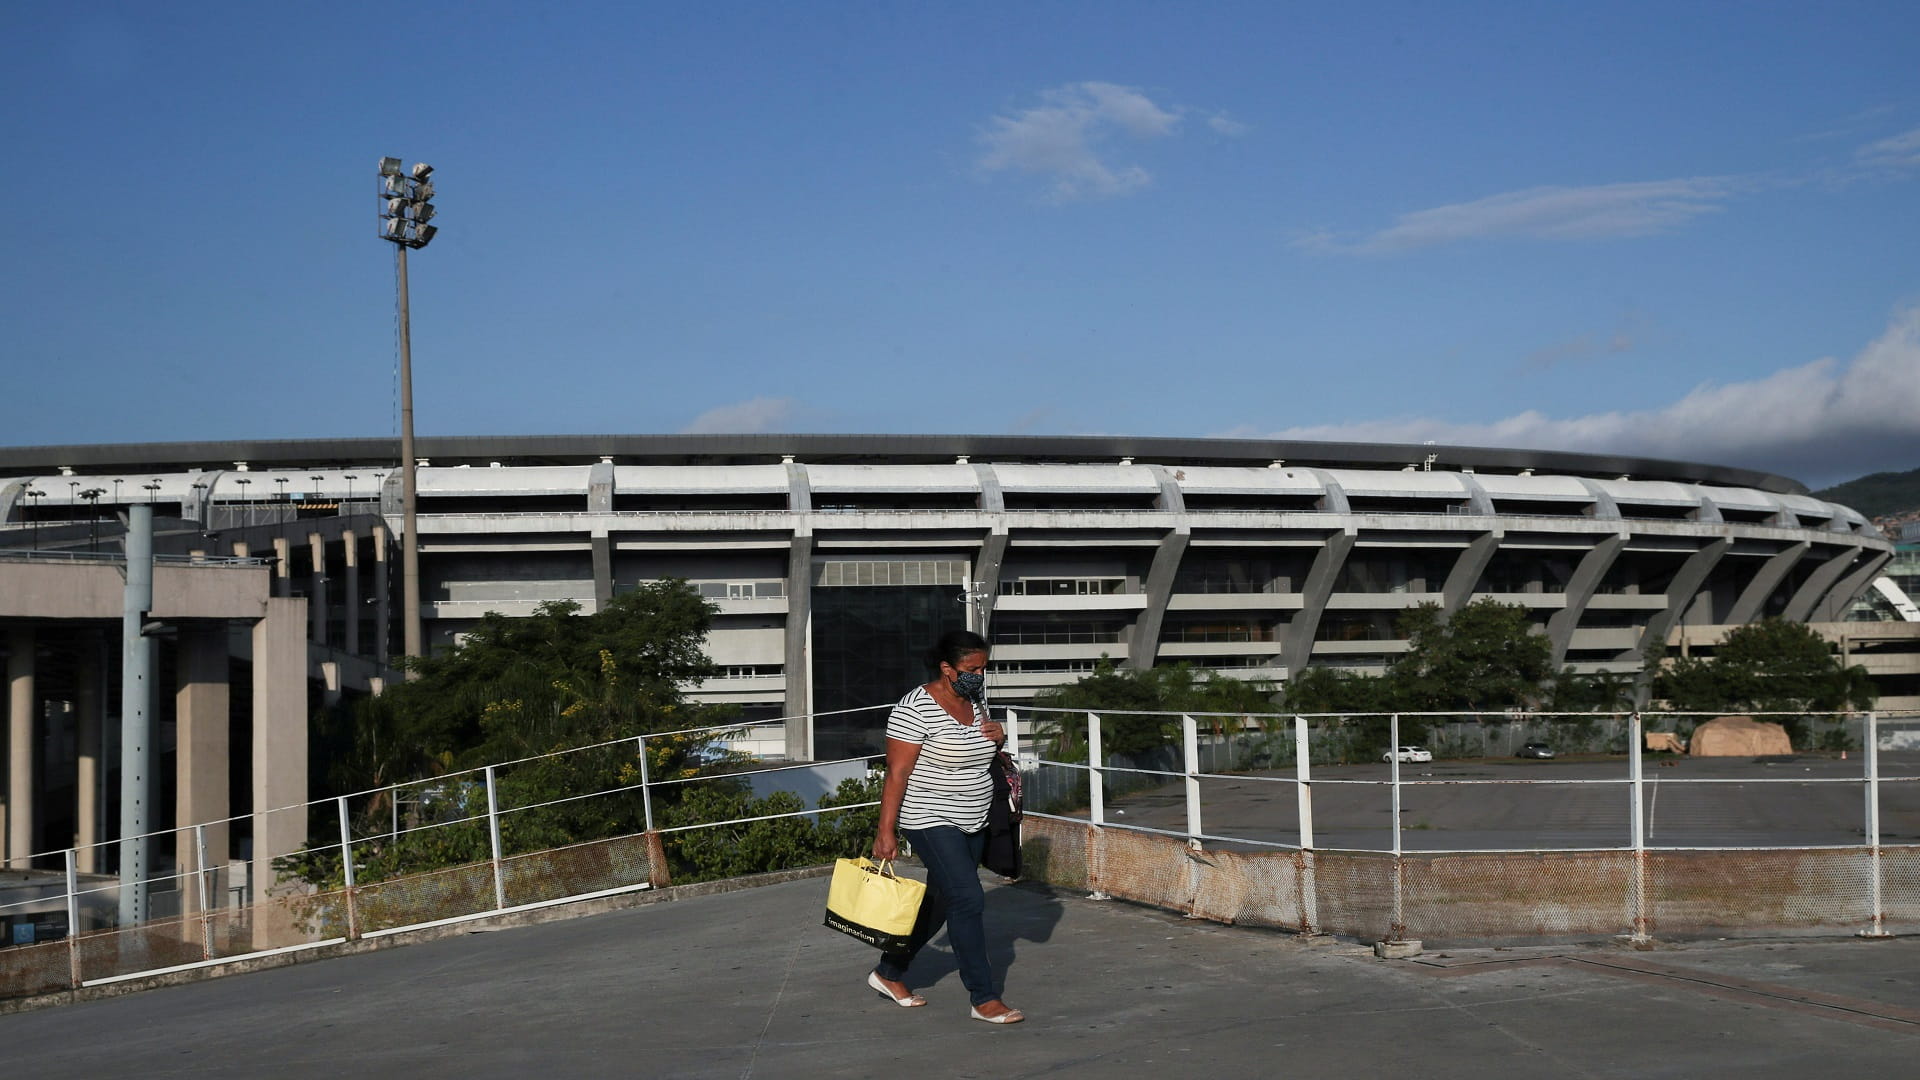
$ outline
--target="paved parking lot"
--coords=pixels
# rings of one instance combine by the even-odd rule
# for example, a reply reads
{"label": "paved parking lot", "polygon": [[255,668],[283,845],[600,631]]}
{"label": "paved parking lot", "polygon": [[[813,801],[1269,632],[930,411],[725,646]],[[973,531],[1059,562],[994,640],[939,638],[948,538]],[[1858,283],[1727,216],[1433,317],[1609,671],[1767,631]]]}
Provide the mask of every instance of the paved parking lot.
{"label": "paved parking lot", "polygon": [[[1408,851],[1630,847],[1628,760],[1617,757],[1543,760],[1494,759],[1401,765],[1401,844]],[[1847,845],[1865,842],[1863,761],[1810,756],[1785,759],[1650,757],[1644,761],[1644,805],[1650,845],[1682,847]],[[1316,843],[1319,847],[1392,850],[1390,766],[1369,764],[1314,767],[1313,808]],[[1298,844],[1300,818],[1290,769],[1201,781],[1204,832],[1270,843]],[[1886,844],[1920,843],[1920,753],[1881,754],[1881,836]],[[1108,800],[1113,822],[1172,831],[1186,830],[1185,788],[1177,783]]]}

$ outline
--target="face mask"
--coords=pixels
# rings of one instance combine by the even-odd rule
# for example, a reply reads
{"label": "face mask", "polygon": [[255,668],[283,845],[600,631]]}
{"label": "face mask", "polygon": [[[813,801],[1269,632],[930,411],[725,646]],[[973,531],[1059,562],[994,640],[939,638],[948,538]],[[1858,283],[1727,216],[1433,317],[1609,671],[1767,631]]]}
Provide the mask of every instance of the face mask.
{"label": "face mask", "polygon": [[964,699],[976,702],[981,701],[984,696],[985,677],[983,673],[962,671],[957,673],[952,682],[953,689]]}

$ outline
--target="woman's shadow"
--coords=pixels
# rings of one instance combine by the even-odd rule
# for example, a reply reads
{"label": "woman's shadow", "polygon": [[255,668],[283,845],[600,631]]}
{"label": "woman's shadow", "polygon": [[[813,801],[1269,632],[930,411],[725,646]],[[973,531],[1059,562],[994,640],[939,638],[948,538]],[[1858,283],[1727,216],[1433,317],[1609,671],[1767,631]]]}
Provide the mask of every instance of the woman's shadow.
{"label": "woman's shadow", "polygon": [[[1048,941],[1064,913],[1060,892],[1039,880],[1008,880],[985,870],[986,903],[984,917],[989,959],[998,982],[1003,986],[1012,973],[1022,943],[1042,944]],[[911,986],[922,987],[935,984],[958,971],[944,927],[915,958],[907,978]],[[1034,853],[1030,845],[1026,853],[1029,860]]]}

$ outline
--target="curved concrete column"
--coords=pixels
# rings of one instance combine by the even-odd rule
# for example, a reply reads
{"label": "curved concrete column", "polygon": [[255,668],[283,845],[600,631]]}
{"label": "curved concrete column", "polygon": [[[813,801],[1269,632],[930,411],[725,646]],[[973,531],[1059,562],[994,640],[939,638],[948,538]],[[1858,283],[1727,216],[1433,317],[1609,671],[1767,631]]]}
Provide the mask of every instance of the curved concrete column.
{"label": "curved concrete column", "polygon": [[1497,530],[1477,536],[1461,551],[1443,584],[1442,616],[1447,617],[1465,606],[1499,546],[1503,532]]}
{"label": "curved concrete column", "polygon": [[1322,485],[1323,493],[1319,508],[1326,512],[1344,514],[1351,513],[1351,505],[1342,485],[1331,477],[1325,470],[1310,468],[1301,470],[1312,476]]}
{"label": "curved concrete column", "polygon": [[1848,607],[1863,594],[1892,558],[1891,553],[1873,553],[1855,570],[1844,578],[1823,596],[1810,615],[1810,621],[1819,622],[1844,621]]}
{"label": "curved concrete column", "polygon": [[976,583],[985,587],[976,607],[978,623],[976,631],[991,640],[990,631],[992,614],[997,602],[999,575],[1010,541],[1005,513],[1004,493],[990,464],[976,463],[971,466],[980,486],[979,511],[988,519],[990,531],[981,544],[974,571]]}
{"label": "curved concrete column", "polygon": [[1811,542],[1803,541],[1789,546],[1770,558],[1756,574],[1735,602],[1724,622],[1729,625],[1737,625],[1755,621],[1765,602],[1794,566],[1811,548]]}
{"label": "curved concrete column", "polygon": [[1731,546],[1731,540],[1723,538],[1712,543],[1690,555],[1669,584],[1667,590],[1668,603],[1660,611],[1652,613],[1634,649],[1618,659],[1642,662],[1656,643],[1664,643],[1672,629],[1696,603],[1698,591]]}
{"label": "curved concrete column", "polygon": [[1156,551],[1145,582],[1146,606],[1136,619],[1128,648],[1128,665],[1136,669],[1149,669],[1156,665],[1160,633],[1179,566],[1191,540],[1191,527],[1184,521],[1185,509],[1183,493],[1165,466],[1148,465],[1159,487],[1158,509],[1180,515],[1181,523],[1164,535]]}
{"label": "curved concrete column", "polygon": [[1825,560],[1814,570],[1789,599],[1782,616],[1789,621],[1804,622],[1810,617],[1817,603],[1831,591],[1843,575],[1852,567],[1862,551],[1858,546],[1846,546]]}
{"label": "curved concrete column", "polygon": [[794,761],[813,760],[813,742],[809,643],[811,612],[811,588],[813,553],[810,482],[805,464],[790,462],[786,465],[789,483],[789,511],[794,521],[787,574],[787,611],[784,631],[785,715],[789,718],[786,725],[786,755]]}
{"label": "curved concrete column", "polygon": [[1357,538],[1357,530],[1349,527],[1329,536],[1322,545],[1308,572],[1303,595],[1302,608],[1296,612],[1289,624],[1281,654],[1283,663],[1287,666],[1289,675],[1306,667],[1310,659],[1318,622],[1322,616],[1339,573]]}
{"label": "curved concrete column", "polygon": [[1587,478],[1581,477],[1575,479],[1594,497],[1593,518],[1600,520],[1621,520],[1622,516],[1617,503],[1610,494],[1596,482]]}
{"label": "curved concrete column", "polygon": [[1565,593],[1566,605],[1548,618],[1547,631],[1552,648],[1552,667],[1557,671],[1563,664],[1572,634],[1598,586],[1626,543],[1626,535],[1617,535],[1601,541],[1584,555],[1571,576]]}
{"label": "curved concrete column", "polygon": [[1495,512],[1490,497],[1472,472],[1461,472],[1456,475],[1468,494],[1468,512],[1474,515],[1493,516]]}

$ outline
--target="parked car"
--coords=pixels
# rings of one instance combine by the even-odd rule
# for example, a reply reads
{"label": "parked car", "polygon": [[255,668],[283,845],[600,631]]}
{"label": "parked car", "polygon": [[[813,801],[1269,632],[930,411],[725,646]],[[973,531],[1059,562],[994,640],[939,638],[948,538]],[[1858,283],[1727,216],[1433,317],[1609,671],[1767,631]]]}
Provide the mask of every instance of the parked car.
{"label": "parked car", "polygon": [[1548,744],[1539,742],[1531,742],[1524,744],[1514,755],[1519,758],[1542,759],[1551,759],[1555,757],[1555,752]]}
{"label": "parked car", "polygon": [[1419,746],[1400,746],[1384,754],[1382,760],[1388,762],[1398,760],[1403,763],[1424,763],[1434,761],[1431,751]]}

